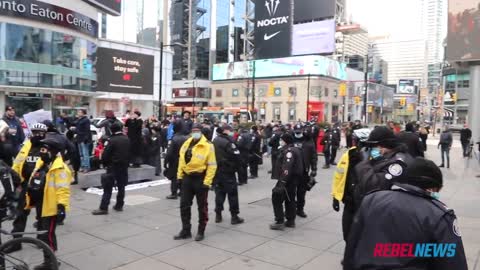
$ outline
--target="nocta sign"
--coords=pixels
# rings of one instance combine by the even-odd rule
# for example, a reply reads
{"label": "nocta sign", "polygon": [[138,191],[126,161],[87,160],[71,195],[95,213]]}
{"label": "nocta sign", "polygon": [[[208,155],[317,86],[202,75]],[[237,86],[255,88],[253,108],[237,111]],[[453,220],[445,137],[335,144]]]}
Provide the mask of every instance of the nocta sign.
{"label": "nocta sign", "polygon": [[283,24],[287,24],[288,22],[289,16],[286,16],[274,17],[277,11],[280,4],[280,0],[265,0],[265,6],[271,18],[264,19],[262,20],[257,20],[257,27],[265,27]]}

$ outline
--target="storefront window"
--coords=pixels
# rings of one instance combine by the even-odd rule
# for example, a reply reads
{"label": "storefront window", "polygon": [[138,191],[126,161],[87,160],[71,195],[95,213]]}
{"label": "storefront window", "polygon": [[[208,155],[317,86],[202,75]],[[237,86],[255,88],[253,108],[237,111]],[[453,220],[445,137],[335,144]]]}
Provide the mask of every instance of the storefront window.
{"label": "storefront window", "polygon": [[42,29],[7,23],[0,23],[0,67],[4,70],[0,70],[0,84],[11,85],[37,87],[48,87],[92,91],[92,81],[96,80],[95,70],[93,69],[97,46],[95,43],[74,36]]}

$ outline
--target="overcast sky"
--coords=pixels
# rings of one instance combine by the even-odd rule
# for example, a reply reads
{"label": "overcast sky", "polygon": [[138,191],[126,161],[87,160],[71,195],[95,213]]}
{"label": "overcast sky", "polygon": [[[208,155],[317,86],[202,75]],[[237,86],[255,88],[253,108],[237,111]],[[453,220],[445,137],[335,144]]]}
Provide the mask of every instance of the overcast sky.
{"label": "overcast sky", "polygon": [[[401,39],[406,38],[414,38],[420,36],[421,14],[421,0],[347,0],[347,12],[354,22],[357,22],[367,27],[369,32],[370,36],[389,35],[393,38],[397,38]],[[466,0],[458,0],[461,1],[468,1]]]}

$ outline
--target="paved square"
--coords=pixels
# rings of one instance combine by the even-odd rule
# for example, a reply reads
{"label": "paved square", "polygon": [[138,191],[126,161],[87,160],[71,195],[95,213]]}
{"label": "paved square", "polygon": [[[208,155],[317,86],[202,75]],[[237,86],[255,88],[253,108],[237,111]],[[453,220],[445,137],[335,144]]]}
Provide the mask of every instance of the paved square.
{"label": "paved square", "polygon": [[[68,213],[65,225],[58,227],[59,257],[62,262],[61,269],[104,270],[112,269],[125,270],[157,270],[186,269],[241,270],[245,269],[276,270],[294,269],[307,270],[340,270],[345,246],[342,235],[341,214],[333,211],[331,207],[331,181],[334,168],[326,170],[319,169],[317,180],[318,184],[307,196],[306,211],[309,217],[305,219],[297,218],[297,228],[283,231],[271,231],[268,225],[273,222],[273,214],[270,196],[274,183],[266,173],[269,165],[265,165],[260,170],[260,178],[249,181],[248,185],[239,187],[241,217],[245,218],[245,224],[231,225],[227,201],[223,215],[224,221],[218,224],[214,223],[214,192],[209,193],[209,221],[204,242],[196,242],[191,239],[182,241],[174,241],[172,236],[180,231],[181,225],[178,200],[168,200],[164,197],[169,194],[169,184],[127,191],[127,203],[123,212],[118,213],[110,209],[109,216],[94,216],[89,213],[98,207],[100,200],[99,195],[87,193],[75,186],[72,187],[72,211]],[[480,179],[474,176],[480,173],[480,169],[471,163],[469,169],[461,157],[461,149],[454,147],[452,151],[452,169],[443,169],[445,186],[441,193],[441,200],[454,209],[458,217],[468,259],[469,269],[480,270],[479,262],[480,250]],[[198,218],[195,202],[192,208],[192,233],[196,233]],[[430,145],[428,156],[436,162],[440,161],[439,151]],[[33,215],[31,214],[27,229],[32,230]],[[319,168],[323,165],[323,158],[319,157]],[[5,229],[10,229],[11,224],[5,224]]]}

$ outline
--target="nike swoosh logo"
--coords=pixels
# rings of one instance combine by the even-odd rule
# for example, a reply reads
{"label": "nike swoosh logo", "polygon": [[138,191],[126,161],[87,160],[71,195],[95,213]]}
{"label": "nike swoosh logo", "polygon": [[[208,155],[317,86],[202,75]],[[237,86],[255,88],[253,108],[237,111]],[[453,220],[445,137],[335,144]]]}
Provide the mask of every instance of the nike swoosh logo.
{"label": "nike swoosh logo", "polygon": [[281,31],[279,31],[275,33],[271,35],[269,35],[265,34],[264,37],[264,38],[265,41],[269,40],[279,34]]}

